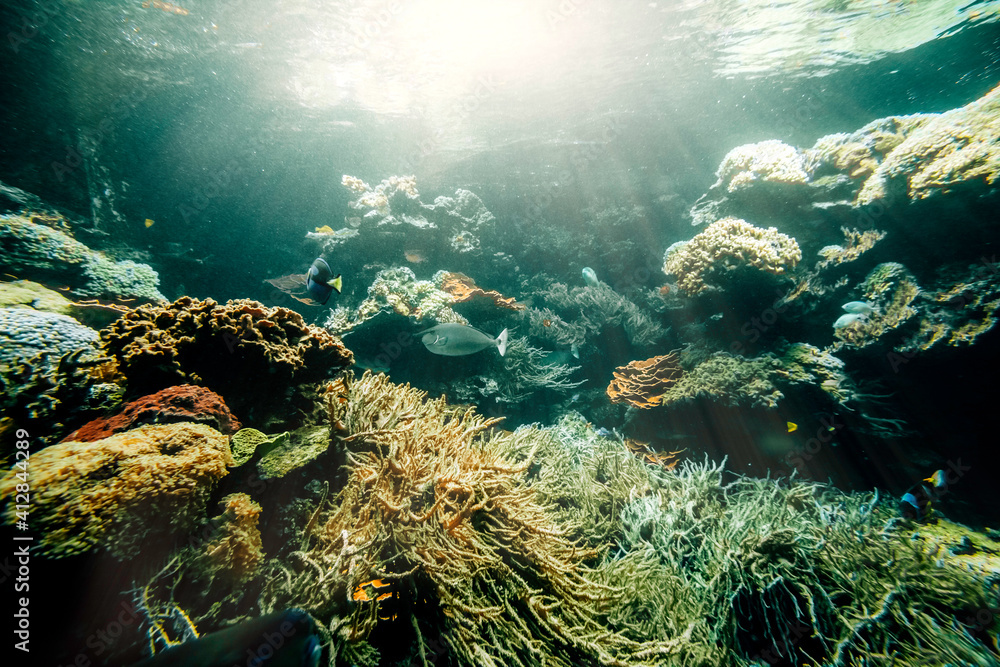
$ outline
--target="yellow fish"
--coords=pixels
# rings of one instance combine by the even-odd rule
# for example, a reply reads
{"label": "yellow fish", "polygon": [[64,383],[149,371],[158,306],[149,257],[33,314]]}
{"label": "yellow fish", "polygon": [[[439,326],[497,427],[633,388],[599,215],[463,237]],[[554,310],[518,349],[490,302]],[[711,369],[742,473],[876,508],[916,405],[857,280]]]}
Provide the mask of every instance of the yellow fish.
{"label": "yellow fish", "polygon": [[155,221],[147,218],[144,223],[146,228],[148,228],[152,227],[155,223]]}
{"label": "yellow fish", "polygon": [[787,433],[791,433],[797,430],[798,426],[797,424],[789,421],[787,423],[786,421]]}
{"label": "yellow fish", "polygon": [[324,234],[332,234],[336,231],[327,225],[315,228],[315,233]]}

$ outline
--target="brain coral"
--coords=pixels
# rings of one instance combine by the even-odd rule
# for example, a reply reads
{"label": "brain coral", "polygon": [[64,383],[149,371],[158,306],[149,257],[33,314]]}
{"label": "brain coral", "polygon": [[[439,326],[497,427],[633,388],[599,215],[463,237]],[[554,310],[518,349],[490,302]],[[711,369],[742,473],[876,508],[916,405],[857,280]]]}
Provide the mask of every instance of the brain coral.
{"label": "brain coral", "polygon": [[[172,541],[190,531],[203,516],[213,485],[227,473],[226,466],[233,464],[227,437],[204,424],[181,424],[146,426],[91,443],[68,442],[47,447],[31,456],[32,494],[32,525],[39,536],[37,548],[50,557],[64,557],[83,553],[99,545],[124,558],[136,555],[143,544]],[[19,481],[12,470],[0,482],[0,498],[9,500],[3,515],[9,524],[16,520],[13,498]]]}
{"label": "brain coral", "polygon": [[106,351],[116,358],[132,395],[139,395],[180,383],[200,384],[220,393],[231,407],[239,405],[275,410],[287,407],[274,397],[276,386],[282,391],[306,383],[317,382],[353,363],[353,356],[340,340],[325,330],[306,324],[299,313],[283,308],[269,308],[252,300],[234,300],[222,305],[210,299],[202,301],[184,297],[166,306],[145,305],[126,314],[101,332]]}
{"label": "brain coral", "polygon": [[239,430],[240,424],[219,395],[205,388],[193,385],[183,385],[168,388],[151,395],[140,398],[125,405],[121,411],[110,417],[104,417],[92,420],[65,438],[66,441],[90,442],[108,437],[114,434],[134,428],[140,425],[185,422],[206,424],[227,435],[232,434]]}
{"label": "brain coral", "polygon": [[673,245],[667,253],[663,269],[666,274],[676,276],[679,288],[689,295],[697,294],[709,287],[705,279],[709,273],[733,269],[747,264],[771,274],[780,275],[787,269],[795,266],[802,257],[800,248],[794,238],[778,232],[775,228],[758,228],[740,219],[730,217],[717,221],[683,245]]}

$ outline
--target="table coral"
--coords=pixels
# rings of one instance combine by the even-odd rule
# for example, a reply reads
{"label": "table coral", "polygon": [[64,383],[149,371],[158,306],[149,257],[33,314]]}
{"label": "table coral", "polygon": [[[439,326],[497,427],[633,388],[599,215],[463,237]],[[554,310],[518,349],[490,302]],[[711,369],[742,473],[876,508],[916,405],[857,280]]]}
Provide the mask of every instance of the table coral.
{"label": "table coral", "polygon": [[793,147],[775,139],[743,145],[733,149],[725,156],[717,172],[719,182],[715,185],[725,185],[728,192],[732,193],[750,187],[753,183],[761,181],[782,183],[803,184],[808,183],[809,177],[804,168],[804,155]]}
{"label": "table coral", "polygon": [[743,220],[735,218],[724,218],[713,223],[683,245],[673,245],[666,254],[663,269],[666,274],[676,276],[678,285],[687,295],[695,295],[708,288],[710,279],[719,277],[720,272],[732,270],[741,266],[750,266],[775,275],[781,275],[796,265],[802,258],[801,251],[795,239],[779,232],[773,227],[765,229],[756,227]]}
{"label": "table coral", "polygon": [[612,403],[626,402],[635,407],[645,409],[657,406],[665,392],[680,379],[683,374],[676,352],[639,361],[633,361],[626,365],[615,370],[613,374],[614,378],[607,387],[606,392]]}
{"label": "table coral", "polygon": [[[232,463],[227,437],[204,424],[178,424],[146,426],[90,443],[71,442],[50,446],[31,456],[32,494],[31,523],[38,533],[37,549],[50,557],[63,557],[81,554],[101,545],[122,559],[136,555],[145,544],[166,544],[183,536],[202,519],[211,490]],[[18,480],[12,470],[0,482],[0,497],[8,502],[3,517],[12,524],[16,517],[13,499]]]}
{"label": "table coral", "polygon": [[89,442],[99,440],[120,432],[130,430],[141,425],[185,422],[206,424],[226,435],[234,434],[240,427],[238,420],[229,410],[221,396],[205,388],[193,385],[181,385],[168,388],[128,403],[116,414],[89,422],[66,437],[66,441]]}
{"label": "table coral", "polygon": [[284,404],[273,397],[273,387],[290,387],[320,381],[353,363],[353,356],[340,340],[325,330],[306,324],[300,314],[284,308],[270,308],[252,300],[234,300],[222,305],[210,299],[202,301],[184,297],[167,306],[146,305],[127,313],[100,333],[106,350],[115,357],[128,381],[130,394],[138,395],[181,383],[201,384],[221,394],[229,405],[256,407],[268,412],[285,408]]}
{"label": "table coral", "polygon": [[1000,177],[1000,150],[997,139],[1000,134],[1000,85],[982,97],[962,107],[931,117],[891,151],[864,184],[856,199],[859,206],[887,197],[892,182],[905,183],[907,196],[912,200],[924,199],[933,195],[947,193],[959,186],[977,183],[991,187]]}

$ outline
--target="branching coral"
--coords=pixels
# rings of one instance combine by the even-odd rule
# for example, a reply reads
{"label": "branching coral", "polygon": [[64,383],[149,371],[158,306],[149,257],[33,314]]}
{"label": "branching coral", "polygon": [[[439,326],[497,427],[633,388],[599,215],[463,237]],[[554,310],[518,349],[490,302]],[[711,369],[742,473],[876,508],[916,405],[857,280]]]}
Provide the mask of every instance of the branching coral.
{"label": "branching coral", "polygon": [[676,276],[678,286],[689,295],[695,295],[708,288],[710,282],[718,280],[726,272],[742,266],[751,266],[768,273],[781,275],[795,266],[803,258],[796,239],[779,232],[775,228],[761,229],[737,218],[725,218],[711,224],[702,232],[681,246],[674,246],[666,255],[663,269],[666,274]]}
{"label": "branching coral", "polygon": [[716,352],[693,368],[685,370],[678,381],[661,395],[660,406],[704,397],[731,406],[742,405],[771,408],[776,407],[783,394],[774,384],[774,372],[779,363],[769,355],[749,359],[723,352]]}
{"label": "branching coral", "polygon": [[[555,339],[558,344],[582,343],[576,332],[583,330],[587,337],[594,338],[610,327],[621,327],[632,345],[639,348],[647,348],[656,345],[667,333],[659,322],[628,299],[603,283],[594,286],[569,289],[561,283],[556,283],[540,293],[545,302],[558,312],[562,320],[568,322],[571,329],[565,337]],[[532,321],[537,322],[537,315],[532,315]]]}
{"label": "branching coral", "polygon": [[130,392],[139,395],[180,383],[202,384],[221,394],[230,406],[258,407],[267,412],[278,409],[270,389],[276,386],[285,387],[320,381],[352,363],[354,358],[337,337],[322,329],[306,324],[299,313],[283,308],[269,308],[251,300],[234,300],[222,305],[210,299],[202,301],[184,297],[167,306],[143,306],[126,314],[100,333],[106,349],[118,361],[119,367],[128,380]]}
{"label": "branching coral", "polygon": [[665,392],[680,379],[683,374],[677,354],[673,352],[667,355],[657,356],[641,361],[634,361],[614,371],[614,378],[605,391],[613,403],[627,402],[635,407],[646,409],[659,405]]}
{"label": "branching coral", "polygon": [[[603,664],[646,665],[647,656],[671,654],[671,643],[655,640],[638,642],[601,623],[602,609],[621,593],[613,585],[596,583],[598,576],[582,562],[595,553],[567,538],[523,480],[537,447],[530,429],[508,434],[484,433],[495,421],[427,399],[421,391],[391,385],[384,377],[367,375],[356,381],[345,380],[332,393],[347,400],[335,403],[335,419],[344,429],[341,441],[348,449],[349,481],[307,535],[309,546],[295,556],[303,567],[280,567],[266,587],[261,601],[266,609],[302,604],[322,619],[333,613],[334,653],[343,656],[370,634],[382,616],[414,613],[411,605],[432,597],[441,610],[440,635],[457,665],[548,665],[567,667],[595,660]],[[382,602],[352,595],[359,585],[376,577],[392,585]],[[421,619],[414,615],[412,624],[423,653]]]}
{"label": "branching coral", "polygon": [[92,442],[141,425],[185,422],[206,424],[228,436],[239,430],[240,424],[219,395],[205,388],[192,385],[181,385],[168,388],[128,403],[117,413],[109,417],[98,418],[84,425],[65,438],[70,441]]}
{"label": "branching coral", "polygon": [[[143,427],[90,443],[69,442],[48,447],[31,456],[32,498],[32,524],[39,532],[38,549],[51,557],[73,556],[101,545],[122,558],[134,556],[142,546],[160,542],[165,546],[191,529],[202,517],[212,488],[232,463],[227,437],[207,426],[196,424],[173,424]],[[6,500],[5,520],[12,524],[16,517],[13,499],[19,481],[12,470],[0,482],[0,498]]]}

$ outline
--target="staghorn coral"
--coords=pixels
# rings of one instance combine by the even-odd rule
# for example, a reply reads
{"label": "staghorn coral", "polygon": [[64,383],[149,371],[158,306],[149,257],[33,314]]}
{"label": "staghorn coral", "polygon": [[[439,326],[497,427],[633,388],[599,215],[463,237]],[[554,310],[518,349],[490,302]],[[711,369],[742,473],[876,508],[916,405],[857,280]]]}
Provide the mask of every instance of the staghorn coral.
{"label": "staghorn coral", "polygon": [[972,185],[991,186],[1000,178],[1000,149],[997,145],[997,137],[1000,133],[1000,85],[979,99],[959,108],[940,114],[933,114],[910,132],[906,138],[893,148],[865,182],[857,196],[856,205],[865,205],[888,197],[893,182],[904,183],[909,200],[919,200],[938,194],[946,194],[959,187]]}
{"label": "staghorn coral", "polygon": [[277,413],[287,407],[270,392],[273,387],[292,387],[320,381],[353,363],[353,356],[337,337],[322,329],[306,324],[299,313],[283,308],[269,308],[251,300],[234,300],[222,305],[210,299],[202,301],[184,296],[168,306],[145,305],[128,313],[100,332],[106,351],[115,357],[133,395],[148,393],[179,383],[191,383],[205,386],[221,394],[230,406]]}
{"label": "staghorn coral", "polygon": [[[219,479],[227,474],[226,467],[233,464],[227,437],[204,424],[178,424],[146,426],[90,443],[70,442],[52,445],[31,456],[32,496],[32,524],[38,531],[37,549],[46,555],[56,558],[81,554],[99,546],[107,549],[120,558],[128,558],[138,554],[142,546],[159,542],[167,545],[194,527],[203,514],[212,488]],[[4,519],[12,524],[16,517],[13,499],[18,480],[12,470],[0,482],[0,497],[8,502]]]}
{"label": "staghorn coral", "polygon": [[768,140],[752,144],[743,145],[733,149],[725,156],[717,172],[718,182],[715,186],[724,185],[730,194],[750,187],[759,181],[795,184],[805,184],[810,179],[804,168],[804,156],[795,148],[776,140]]}
{"label": "staghorn coral", "polygon": [[193,385],[182,385],[168,388],[128,403],[116,414],[92,420],[66,437],[66,441],[87,442],[103,439],[119,432],[130,430],[141,425],[185,422],[205,424],[226,435],[232,434],[240,429],[240,424],[219,395],[205,388]]}
{"label": "staghorn coral", "polygon": [[688,295],[698,294],[729,271],[742,266],[751,266],[768,273],[781,275],[795,266],[803,256],[795,239],[779,232],[774,228],[762,229],[736,218],[724,218],[713,223],[695,237],[681,245],[674,244],[666,253],[663,271],[668,275],[676,276],[678,286]]}
{"label": "staghorn coral", "polygon": [[[349,480],[328,507],[321,506],[303,538],[303,547],[294,558],[305,567],[279,565],[267,580],[261,599],[263,610],[302,605],[323,621],[332,618],[333,660],[354,662],[381,618],[401,617],[414,631],[420,654],[425,653],[426,618],[414,610],[426,598],[441,610],[437,629],[455,664],[487,667],[541,665],[564,667],[596,661],[606,664],[646,665],[646,656],[673,654],[675,642],[650,639],[640,642],[601,623],[602,610],[623,593],[582,561],[595,553],[567,538],[522,480],[535,454],[534,430],[526,429],[510,434],[485,433],[494,422],[467,410],[453,408],[416,390],[392,385],[384,377],[367,374],[354,381],[345,376],[331,391],[331,416],[343,429],[340,441],[347,449]],[[352,595],[364,583],[377,578],[388,584],[376,595]]]}
{"label": "staghorn coral", "polygon": [[614,378],[608,386],[606,392],[612,403],[626,402],[635,407],[645,409],[658,406],[664,394],[672,385],[676,384],[683,374],[676,351],[666,355],[658,356],[641,361],[634,361],[613,371]]}

